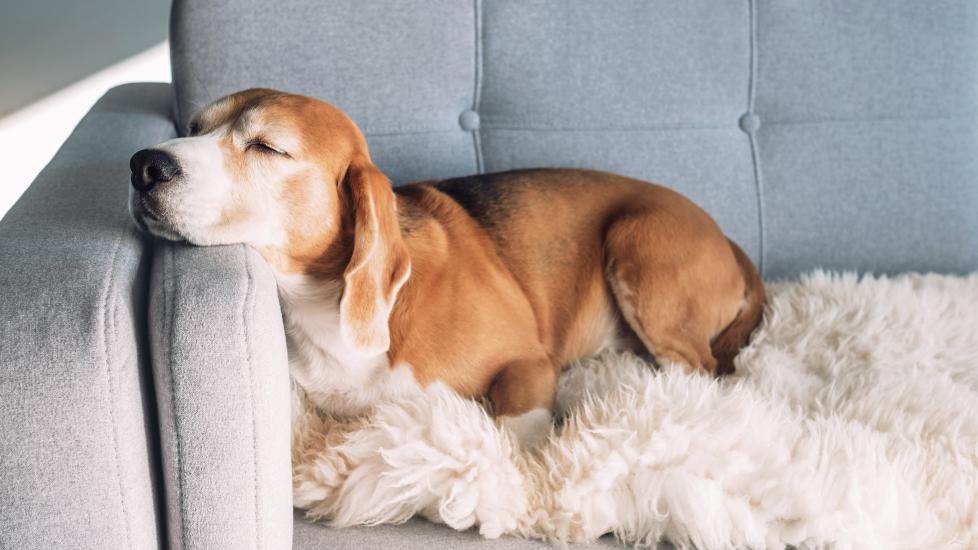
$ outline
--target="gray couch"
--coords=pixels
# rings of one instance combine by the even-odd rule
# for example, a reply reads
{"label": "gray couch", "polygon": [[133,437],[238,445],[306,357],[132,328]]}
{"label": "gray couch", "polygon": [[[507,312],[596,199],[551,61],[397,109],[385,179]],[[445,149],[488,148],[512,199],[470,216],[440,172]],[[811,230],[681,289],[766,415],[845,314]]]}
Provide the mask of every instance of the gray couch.
{"label": "gray couch", "polygon": [[[129,84],[108,91],[0,225],[0,548],[301,548],[482,547],[476,535],[416,521],[406,526],[335,530],[305,523],[291,508],[288,375],[285,343],[273,277],[256,253],[239,246],[199,248],[153,240],[135,230],[126,213],[128,158],[134,150],[180,134],[195,107],[238,89],[262,84],[325,98],[343,108],[362,126],[377,164],[397,183],[530,166],[596,167],[671,185],[699,201],[754,258],[767,278],[789,278],[814,267],[887,273],[914,270],[960,273],[978,268],[978,5],[972,0],[737,0],[632,1],[566,0],[328,0],[176,0],[171,29],[173,84]],[[521,549],[539,544],[508,539],[494,544]]]}

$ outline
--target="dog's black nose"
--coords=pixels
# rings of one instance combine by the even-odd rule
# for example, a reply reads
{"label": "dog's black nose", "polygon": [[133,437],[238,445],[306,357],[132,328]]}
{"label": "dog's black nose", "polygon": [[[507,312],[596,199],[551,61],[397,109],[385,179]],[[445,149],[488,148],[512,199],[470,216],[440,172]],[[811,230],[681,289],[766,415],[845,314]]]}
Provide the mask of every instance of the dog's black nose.
{"label": "dog's black nose", "polygon": [[144,149],[135,153],[130,159],[131,177],[132,184],[138,191],[148,191],[158,184],[170,181],[180,173],[180,168],[175,158],[163,151],[151,149]]}

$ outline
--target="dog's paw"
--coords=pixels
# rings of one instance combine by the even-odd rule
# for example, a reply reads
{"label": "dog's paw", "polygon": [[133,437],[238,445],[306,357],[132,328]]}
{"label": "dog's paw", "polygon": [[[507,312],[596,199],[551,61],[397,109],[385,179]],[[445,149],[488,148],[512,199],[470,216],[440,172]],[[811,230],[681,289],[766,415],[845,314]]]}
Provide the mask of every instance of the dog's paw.
{"label": "dog's paw", "polygon": [[545,440],[552,430],[552,415],[550,409],[536,408],[517,416],[500,416],[498,420],[500,424],[514,435],[523,449],[531,449],[536,447]]}

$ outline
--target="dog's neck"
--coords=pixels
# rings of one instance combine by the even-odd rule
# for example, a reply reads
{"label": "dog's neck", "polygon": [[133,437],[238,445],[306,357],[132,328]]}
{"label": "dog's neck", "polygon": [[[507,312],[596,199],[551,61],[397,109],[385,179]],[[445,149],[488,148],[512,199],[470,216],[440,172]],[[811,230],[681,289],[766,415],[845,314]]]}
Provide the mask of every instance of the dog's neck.
{"label": "dog's neck", "polygon": [[364,390],[373,385],[391,369],[387,352],[373,357],[365,357],[345,343],[340,333],[339,301],[342,294],[342,279],[326,280],[308,275],[275,273],[282,307],[287,339],[290,373],[296,384],[302,388],[311,403],[338,416],[358,416],[374,403],[372,393]]}
{"label": "dog's neck", "polygon": [[[287,335],[289,339],[291,357],[295,341],[302,342],[304,347],[313,347],[323,354],[337,355],[335,341],[340,339],[340,327],[339,306],[344,286],[343,274],[352,252],[352,239],[343,235],[317,250],[264,250],[260,251],[271,266],[275,275]],[[341,356],[335,359],[342,360],[346,358]]]}
{"label": "dog's neck", "polygon": [[327,240],[318,244],[308,243],[301,247],[258,250],[271,266],[275,275],[287,333],[290,345],[290,359],[293,351],[293,344],[300,341],[302,349],[332,356],[341,363],[362,362],[364,358],[352,350],[347,350],[340,336],[340,302],[344,287],[344,273],[352,255],[353,245],[353,235],[347,224],[340,224],[336,230],[327,232],[332,236]]}
{"label": "dog's neck", "polygon": [[290,360],[294,350],[293,346],[298,342],[305,347],[312,346],[322,353],[333,355],[334,341],[339,339],[339,302],[343,291],[342,279],[328,280],[304,274],[293,274],[283,273],[276,270],[275,274],[282,311],[290,347]]}
{"label": "dog's neck", "polygon": [[[289,338],[290,354],[294,351],[307,351],[331,357],[341,364],[361,364],[367,359],[347,345],[340,336],[340,301],[343,291],[342,278],[328,279],[302,274],[284,274],[276,271],[276,280],[285,323],[286,334]],[[301,345],[302,350],[292,349],[295,344]]]}

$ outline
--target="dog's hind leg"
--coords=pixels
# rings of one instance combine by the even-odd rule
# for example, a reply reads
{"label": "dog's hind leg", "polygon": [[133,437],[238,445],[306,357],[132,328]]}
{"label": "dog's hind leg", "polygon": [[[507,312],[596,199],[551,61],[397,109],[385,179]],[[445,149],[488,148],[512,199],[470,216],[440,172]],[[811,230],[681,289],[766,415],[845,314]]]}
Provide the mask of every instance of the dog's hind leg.
{"label": "dog's hind leg", "polygon": [[743,279],[729,245],[722,233],[684,223],[675,216],[663,215],[651,209],[625,215],[612,223],[605,234],[606,277],[623,317],[648,350],[659,362],[666,361],[677,363],[689,370],[717,373],[718,362],[711,351],[711,340],[736,317],[743,304],[744,290]]}

